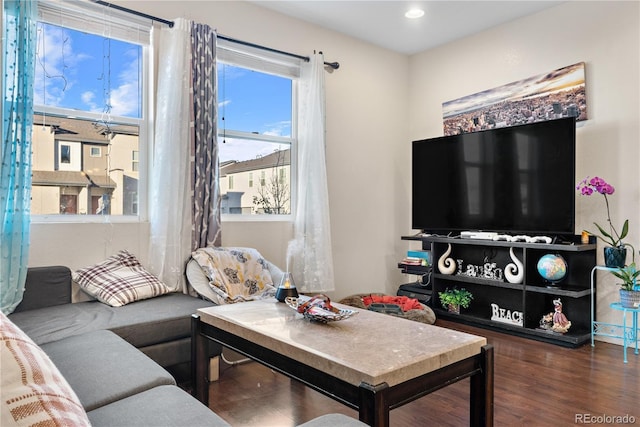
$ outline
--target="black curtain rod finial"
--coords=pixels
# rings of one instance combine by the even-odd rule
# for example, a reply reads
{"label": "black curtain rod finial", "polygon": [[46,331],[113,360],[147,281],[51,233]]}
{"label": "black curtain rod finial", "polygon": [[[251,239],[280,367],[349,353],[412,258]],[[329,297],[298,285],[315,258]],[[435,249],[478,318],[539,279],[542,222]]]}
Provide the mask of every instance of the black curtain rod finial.
{"label": "black curtain rod finial", "polygon": [[335,69],[339,69],[340,65],[339,62],[330,62],[332,63],[325,62],[324,64],[330,67],[335,70]]}

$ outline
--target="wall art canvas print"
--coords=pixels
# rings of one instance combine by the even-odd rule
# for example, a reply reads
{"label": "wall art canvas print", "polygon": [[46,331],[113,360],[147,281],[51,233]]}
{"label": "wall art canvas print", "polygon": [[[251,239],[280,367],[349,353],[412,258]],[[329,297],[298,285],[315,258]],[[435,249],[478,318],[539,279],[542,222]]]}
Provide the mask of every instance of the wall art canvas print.
{"label": "wall art canvas print", "polygon": [[587,108],[585,92],[585,62],[575,64],[509,84],[443,103],[444,135],[451,135],[554,119],[573,116],[578,121],[587,120]]}

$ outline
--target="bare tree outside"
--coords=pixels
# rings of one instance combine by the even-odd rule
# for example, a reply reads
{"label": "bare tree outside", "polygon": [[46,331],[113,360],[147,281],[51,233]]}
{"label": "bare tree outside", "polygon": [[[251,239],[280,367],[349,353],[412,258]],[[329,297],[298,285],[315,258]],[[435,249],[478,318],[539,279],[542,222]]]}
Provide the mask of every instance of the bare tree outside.
{"label": "bare tree outside", "polygon": [[277,158],[276,163],[272,169],[272,173],[262,181],[258,187],[258,196],[253,196],[253,203],[256,207],[256,210],[261,211],[265,214],[289,214],[290,191],[289,182],[284,175],[286,173],[285,162],[285,151],[276,151]]}

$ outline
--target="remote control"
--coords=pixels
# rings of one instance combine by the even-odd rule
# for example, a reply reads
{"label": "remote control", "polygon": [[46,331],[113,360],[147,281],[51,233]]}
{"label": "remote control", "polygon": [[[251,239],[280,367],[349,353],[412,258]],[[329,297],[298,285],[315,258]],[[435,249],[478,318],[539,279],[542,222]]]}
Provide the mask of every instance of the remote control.
{"label": "remote control", "polygon": [[494,242],[495,241],[510,241],[512,237],[506,234],[500,234],[493,237]]}

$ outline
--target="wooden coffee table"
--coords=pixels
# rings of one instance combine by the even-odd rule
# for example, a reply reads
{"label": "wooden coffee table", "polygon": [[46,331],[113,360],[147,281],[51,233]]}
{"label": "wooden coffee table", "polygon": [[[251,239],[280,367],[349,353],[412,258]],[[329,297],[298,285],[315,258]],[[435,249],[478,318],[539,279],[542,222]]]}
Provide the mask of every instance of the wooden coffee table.
{"label": "wooden coffee table", "polygon": [[[389,411],[457,381],[470,377],[470,426],[493,426],[493,349],[482,337],[365,310],[357,310],[357,314],[345,320],[324,324],[309,321],[292,309],[274,299],[233,304],[199,309],[192,319],[192,367],[194,395],[205,404],[209,402],[207,341],[212,340],[261,363],[308,386],[358,411],[360,420],[372,426],[389,426]],[[333,304],[341,308],[354,308]]]}

